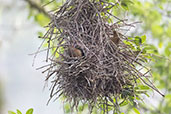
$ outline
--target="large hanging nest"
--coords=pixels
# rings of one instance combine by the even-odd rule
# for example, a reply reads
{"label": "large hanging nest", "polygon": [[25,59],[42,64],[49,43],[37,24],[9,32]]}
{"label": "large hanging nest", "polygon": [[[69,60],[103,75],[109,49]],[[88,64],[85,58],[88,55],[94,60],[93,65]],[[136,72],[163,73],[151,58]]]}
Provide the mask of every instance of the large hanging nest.
{"label": "large hanging nest", "polygon": [[[147,62],[142,53],[141,49],[138,50],[133,50],[132,46],[136,49],[136,45],[134,45],[134,39],[129,39],[124,35],[122,29],[128,26],[133,26],[133,24],[127,24],[126,21],[122,20],[115,16],[110,13],[110,9],[111,9],[120,3],[116,2],[117,3],[110,3],[106,1],[100,0],[67,0],[60,8],[59,10],[52,15],[51,21],[47,27],[49,28],[45,35],[42,38],[48,43],[47,54],[47,61],[52,62],[45,67],[49,67],[43,72],[48,72],[47,75],[46,80],[51,80],[52,85],[51,90],[50,99],[62,95],[66,97],[66,101],[69,101],[73,103],[73,107],[77,107],[80,102],[88,103],[91,109],[95,106],[99,106],[103,111],[104,113],[108,112],[109,107],[113,107],[114,110],[118,110],[119,108],[120,99],[125,99],[129,96],[137,96],[135,87],[141,82],[159,92],[150,82],[147,77],[149,70],[143,65]],[[146,72],[141,72],[142,69],[146,69]],[[51,55],[48,53],[52,53]]]}

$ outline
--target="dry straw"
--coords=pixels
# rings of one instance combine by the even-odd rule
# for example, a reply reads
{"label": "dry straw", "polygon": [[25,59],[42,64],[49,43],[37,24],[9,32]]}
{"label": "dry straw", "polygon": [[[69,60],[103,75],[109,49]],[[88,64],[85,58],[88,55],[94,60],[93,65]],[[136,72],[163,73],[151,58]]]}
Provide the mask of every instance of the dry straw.
{"label": "dry straw", "polygon": [[[46,33],[42,38],[45,40],[48,45],[47,52],[47,61],[50,61],[50,64],[46,65],[47,69],[43,72],[47,72],[46,81],[50,80],[52,85],[50,89],[50,98],[57,98],[62,95],[66,97],[66,101],[72,102],[72,108],[77,108],[80,102],[89,103],[90,113],[94,107],[100,108],[104,113],[108,113],[109,109],[113,108],[114,112],[119,110],[119,106],[122,102],[121,99],[125,101],[129,96],[137,97],[136,87],[140,84],[144,83],[143,84],[155,90],[160,93],[153,85],[149,80],[147,75],[149,75],[150,70],[146,68],[145,64],[148,60],[144,56],[142,53],[142,50],[137,51],[133,50],[129,43],[133,44],[133,40],[129,40],[127,36],[124,35],[122,29],[125,27],[135,26],[132,24],[127,24],[126,20],[122,20],[110,13],[112,8],[117,6],[120,4],[118,2],[114,3],[110,3],[105,0],[68,0],[52,15],[51,22],[47,25],[48,29]],[[146,72],[142,72],[142,69],[146,69]]]}

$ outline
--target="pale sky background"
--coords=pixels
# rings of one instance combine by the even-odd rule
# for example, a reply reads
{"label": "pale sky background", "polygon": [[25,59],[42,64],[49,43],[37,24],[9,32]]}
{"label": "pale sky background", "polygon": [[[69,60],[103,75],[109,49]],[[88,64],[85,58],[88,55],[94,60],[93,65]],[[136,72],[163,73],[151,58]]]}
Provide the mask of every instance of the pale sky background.
{"label": "pale sky background", "polygon": [[34,19],[28,20],[27,18],[28,14],[28,10],[27,5],[23,0],[0,0],[0,85],[3,86],[4,98],[4,106],[3,110],[0,114],[6,114],[10,110],[14,111],[17,109],[21,110],[25,114],[26,110],[30,108],[34,108],[34,114],[63,114],[63,105],[60,101],[52,102],[47,106],[46,104],[48,100],[49,96],[49,92],[47,87],[43,92],[45,74],[41,74],[41,70],[37,71],[36,69],[39,65],[43,65],[42,62],[45,56],[43,54],[37,57],[34,68],[33,66],[32,68],[33,56],[29,56],[29,54],[35,52],[40,44],[41,40],[37,38],[37,32],[43,29],[37,25],[33,20]]}

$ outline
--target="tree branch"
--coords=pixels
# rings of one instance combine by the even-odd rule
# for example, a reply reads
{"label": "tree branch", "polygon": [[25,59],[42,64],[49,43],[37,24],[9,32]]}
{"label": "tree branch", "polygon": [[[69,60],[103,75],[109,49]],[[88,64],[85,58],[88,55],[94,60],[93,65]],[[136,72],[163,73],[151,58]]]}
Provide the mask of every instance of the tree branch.
{"label": "tree branch", "polygon": [[40,6],[32,0],[25,0],[30,6],[32,8],[37,10],[41,13],[42,13],[50,18],[51,18],[50,14],[42,7]]}

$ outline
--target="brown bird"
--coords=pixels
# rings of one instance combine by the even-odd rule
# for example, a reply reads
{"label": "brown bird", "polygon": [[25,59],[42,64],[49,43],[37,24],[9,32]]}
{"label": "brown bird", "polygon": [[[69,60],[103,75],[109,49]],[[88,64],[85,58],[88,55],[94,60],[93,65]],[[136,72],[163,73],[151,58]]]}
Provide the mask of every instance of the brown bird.
{"label": "brown bird", "polygon": [[119,44],[120,38],[119,38],[122,34],[118,32],[117,33],[114,29],[113,33],[113,37],[112,35],[111,39],[113,42],[114,43],[117,45]]}
{"label": "brown bird", "polygon": [[84,56],[83,50],[81,48],[77,48],[72,46],[70,48],[69,46],[68,53],[70,57],[80,57]]}

